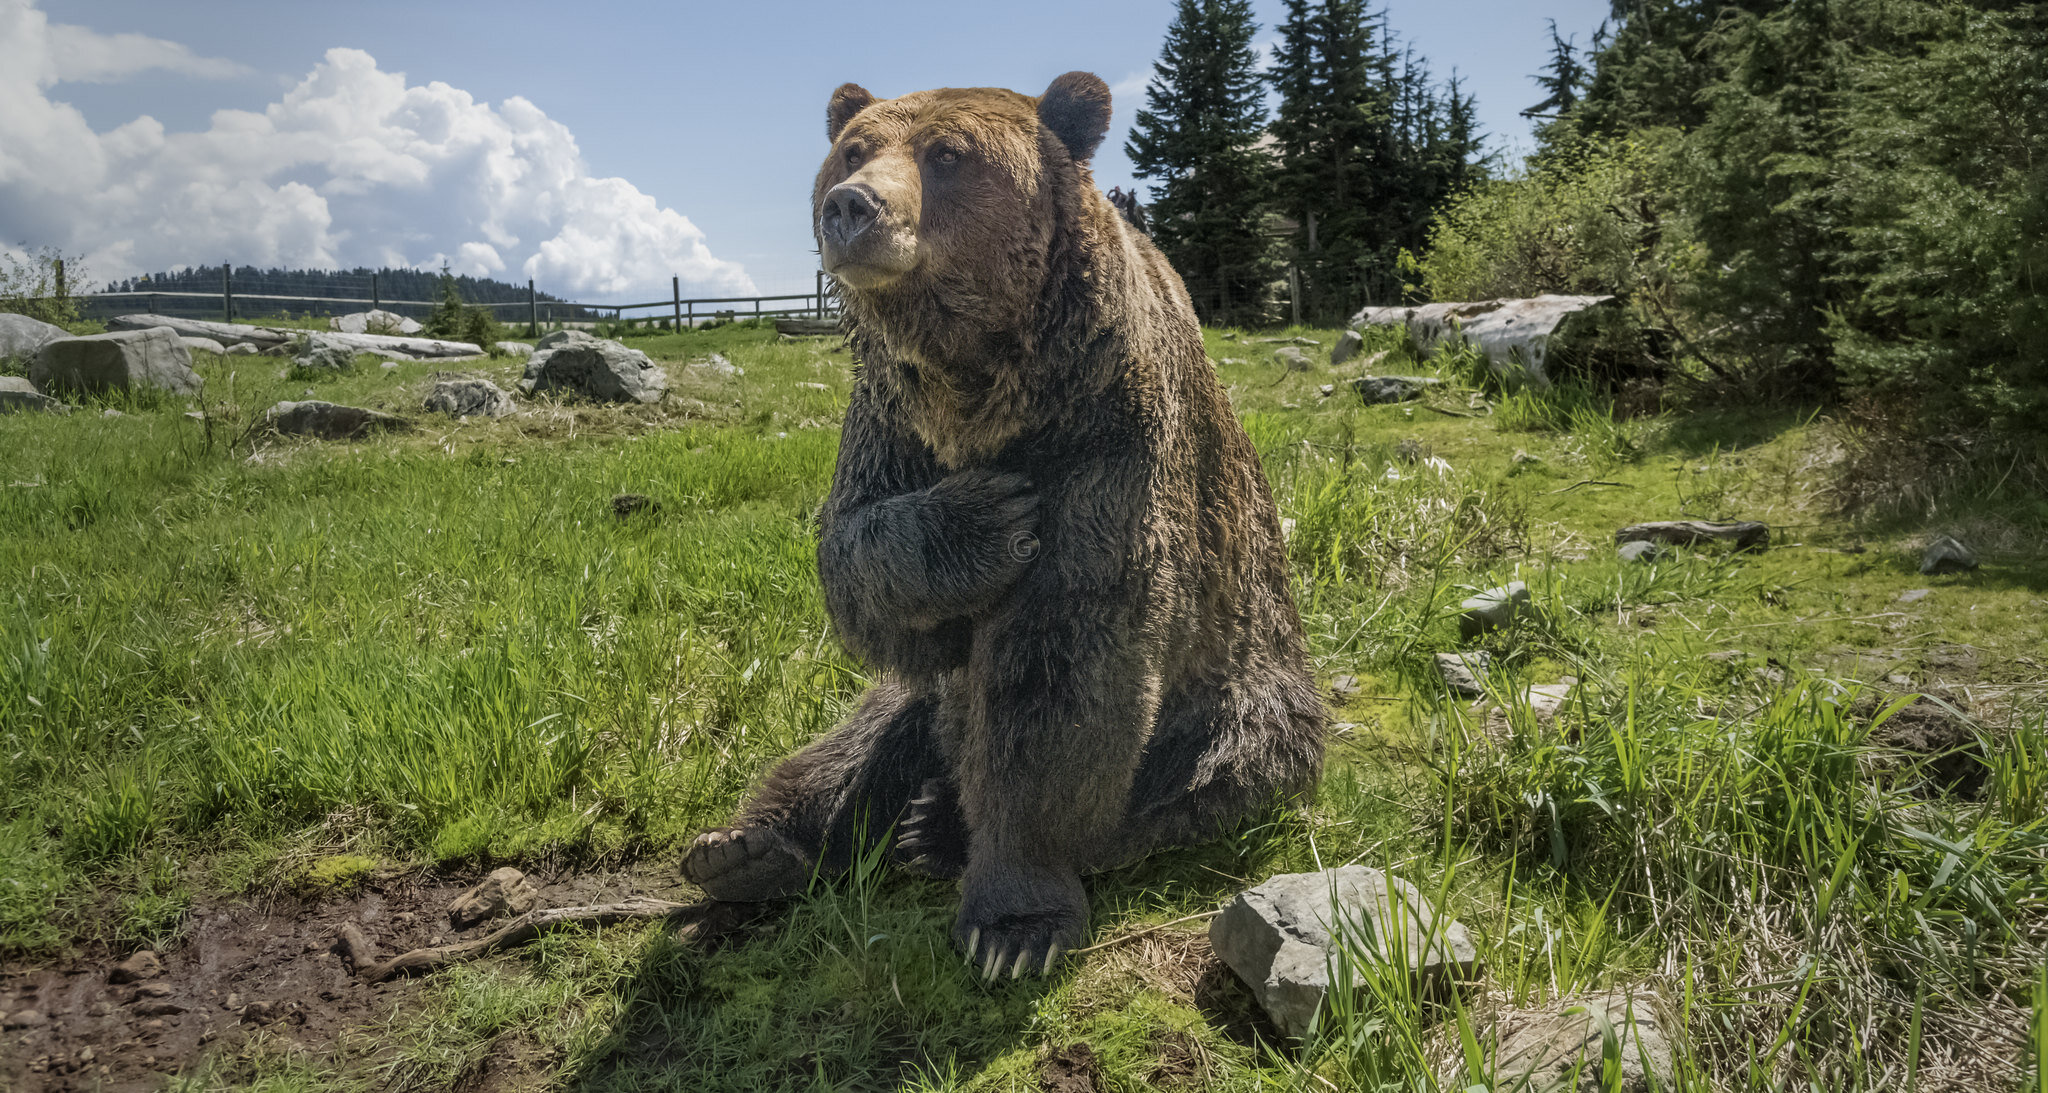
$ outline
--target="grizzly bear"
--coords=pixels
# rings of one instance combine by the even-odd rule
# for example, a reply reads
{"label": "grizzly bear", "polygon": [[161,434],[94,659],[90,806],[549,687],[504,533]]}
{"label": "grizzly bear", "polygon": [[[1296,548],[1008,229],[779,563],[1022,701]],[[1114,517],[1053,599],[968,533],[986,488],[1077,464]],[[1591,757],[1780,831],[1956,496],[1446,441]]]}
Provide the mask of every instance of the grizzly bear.
{"label": "grizzly bear", "polygon": [[730,827],[705,833],[685,853],[683,872],[716,900],[786,898],[886,838],[895,861],[961,886],[953,939],[986,974],[1044,973],[1086,938],[1088,907],[1081,876],[1218,834],[1245,816],[1313,786],[1321,766],[1325,712],[1311,677],[1274,504],[1254,450],[1212,372],[1187,292],[1160,252],[1096,190],[1087,164],[1110,123],[1109,89],[1095,75],[1064,74],[1037,98],[999,89],[939,89],[881,101],[852,83],[834,93],[826,112],[832,148],[814,184],[814,228],[824,267],[836,280],[858,365],[832,484],[820,516],[819,573],[829,613],[842,642],[880,676],[846,724],[776,767]]}

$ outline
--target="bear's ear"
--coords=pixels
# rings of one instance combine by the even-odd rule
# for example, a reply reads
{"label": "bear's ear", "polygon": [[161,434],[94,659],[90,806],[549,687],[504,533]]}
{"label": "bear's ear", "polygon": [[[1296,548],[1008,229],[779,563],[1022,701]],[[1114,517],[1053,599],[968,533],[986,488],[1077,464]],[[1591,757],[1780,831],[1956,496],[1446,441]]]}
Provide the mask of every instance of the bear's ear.
{"label": "bear's ear", "polygon": [[1108,86],[1094,74],[1076,71],[1057,77],[1038,99],[1037,113],[1041,122],[1062,141],[1075,163],[1085,163],[1090,159],[1105,135],[1111,120],[1111,96]]}
{"label": "bear's ear", "polygon": [[841,85],[834,92],[828,106],[827,116],[828,124],[828,139],[835,141],[848,123],[865,108],[877,101],[872,94],[857,84],[849,82]]}

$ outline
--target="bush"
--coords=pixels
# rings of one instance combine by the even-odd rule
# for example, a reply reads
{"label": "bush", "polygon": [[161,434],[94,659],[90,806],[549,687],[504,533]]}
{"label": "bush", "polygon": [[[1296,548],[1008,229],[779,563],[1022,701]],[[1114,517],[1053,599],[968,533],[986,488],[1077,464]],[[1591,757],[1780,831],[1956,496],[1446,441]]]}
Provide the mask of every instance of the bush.
{"label": "bush", "polygon": [[[0,251],[0,311],[25,315],[43,322],[69,327],[81,322],[75,299],[71,295],[84,271],[75,259],[68,259],[55,248],[45,247],[34,251]],[[60,267],[66,274],[60,279]]]}
{"label": "bush", "polygon": [[507,338],[506,330],[489,308],[465,304],[458,293],[455,280],[445,267],[442,272],[441,299],[422,323],[421,336],[475,344],[488,353],[498,354],[494,344]]}

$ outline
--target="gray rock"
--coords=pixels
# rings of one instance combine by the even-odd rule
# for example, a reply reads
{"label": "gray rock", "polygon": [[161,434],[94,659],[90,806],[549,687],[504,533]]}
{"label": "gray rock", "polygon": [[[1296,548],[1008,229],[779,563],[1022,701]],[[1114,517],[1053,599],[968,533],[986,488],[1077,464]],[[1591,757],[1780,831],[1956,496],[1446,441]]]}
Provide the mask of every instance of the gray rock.
{"label": "gray rock", "polygon": [[528,363],[520,387],[529,394],[556,390],[567,391],[602,401],[653,403],[662,399],[667,383],[666,373],[638,350],[576,330],[555,331],[542,339]]}
{"label": "gray rock", "polygon": [[63,414],[69,413],[72,407],[58,400],[42,394],[25,378],[8,376],[0,378],[0,414],[35,411]]}
{"label": "gray rock", "polygon": [[1646,564],[1655,562],[1664,558],[1668,552],[1661,543],[1649,540],[1635,540],[1621,545],[1618,551],[1619,560],[1626,564]]}
{"label": "gray rock", "polygon": [[522,357],[529,357],[536,351],[534,345],[522,342],[506,341],[498,341],[493,344],[492,348],[503,354]]}
{"label": "gray rock", "polygon": [[12,1030],[41,1028],[49,1022],[47,1016],[38,1010],[24,1009],[0,1017],[0,1029]]}
{"label": "gray rock", "polygon": [[727,378],[736,377],[745,373],[736,366],[721,354],[713,353],[703,360],[693,361],[690,366]]}
{"label": "gray rock", "polygon": [[181,336],[180,341],[190,352],[206,352],[218,355],[225,355],[226,349],[221,343],[213,339],[188,336]]}
{"label": "gray rock", "polygon": [[1289,345],[1277,350],[1275,355],[1277,360],[1284,365],[1289,372],[1302,372],[1310,370],[1312,363],[1304,351],[1297,347]]}
{"label": "gray rock", "polygon": [[1635,541],[1654,541],[1676,546],[1692,546],[1716,542],[1732,545],[1737,551],[1764,550],[1769,544],[1770,534],[1768,525],[1753,521],[1722,523],[1694,520],[1648,522],[1620,528],[1615,534],[1616,546]]}
{"label": "gray rock", "polygon": [[163,327],[80,337],[69,337],[49,342],[38,352],[29,378],[42,392],[72,391],[91,392],[156,388],[180,394],[197,394],[203,382],[191,369],[191,356],[175,331]]}
{"label": "gray rock", "polygon": [[158,954],[151,950],[139,950],[113,967],[108,974],[108,983],[123,984],[140,982],[163,975],[163,966]]}
{"label": "gray rock", "polygon": [[369,311],[337,316],[330,320],[330,328],[338,332],[356,334],[407,335],[418,333],[422,328],[419,322],[381,308]]}
{"label": "gray rock", "polygon": [[1472,651],[1460,653],[1438,653],[1434,658],[1438,673],[1452,692],[1464,697],[1475,698],[1485,694],[1485,682],[1490,663],[1490,654],[1484,651]]}
{"label": "gray rock", "polygon": [[0,358],[13,358],[31,361],[47,343],[70,336],[69,332],[55,325],[14,313],[0,313]]}
{"label": "gray rock", "polygon": [[[1498,1045],[1493,1062],[1493,1088],[1523,1090],[1527,1093],[1598,1093],[1616,1087],[1624,1093],[1647,1093],[1675,1088],[1675,1057],[1654,995],[1616,991],[1607,994],[1555,1003],[1541,1008],[1505,1010],[1496,1020],[1494,1031]],[[1603,1050],[1611,1029],[1621,1079],[1618,1087],[1603,1084]]]}
{"label": "gray rock", "polygon": [[458,376],[439,380],[425,399],[424,410],[458,417],[477,416],[502,417],[514,412],[516,406],[511,396],[487,379],[475,376]]}
{"label": "gray rock", "polygon": [[1561,683],[1532,685],[1524,690],[1522,698],[1539,721],[1547,722],[1555,718],[1569,697],[1574,685],[1570,683]]}
{"label": "gray rock", "polygon": [[1461,638],[1470,639],[1491,631],[1507,627],[1519,616],[1532,613],[1531,596],[1524,582],[1514,581],[1504,586],[1488,590],[1461,602],[1460,630]]}
{"label": "gray rock", "polygon": [[1922,575],[1935,575],[1976,569],[1980,564],[1974,553],[1958,540],[1950,536],[1941,536],[1929,544],[1923,555],[1920,571]]}
{"label": "gray rock", "polygon": [[1366,376],[1351,380],[1351,386],[1368,405],[1398,403],[1419,398],[1426,389],[1442,385],[1443,380],[1432,377],[1408,376]]}
{"label": "gray rock", "polygon": [[242,356],[259,355],[262,351],[255,344],[244,342],[225,348],[224,355],[230,356]]}
{"label": "gray rock", "polygon": [[1420,993],[1441,997],[1480,972],[1478,953],[1464,927],[1437,913],[1411,884],[1372,868],[1354,865],[1322,872],[1276,876],[1234,898],[1211,923],[1210,940],[1217,955],[1241,977],[1282,1031],[1297,1038],[1306,1034],[1331,987],[1331,966],[1345,960],[1365,959],[1405,965]]}
{"label": "gray rock", "polygon": [[450,922],[458,930],[504,915],[523,914],[538,905],[538,891],[520,870],[502,866],[453,900],[447,910]]}
{"label": "gray rock", "polygon": [[1931,589],[1914,589],[1900,594],[1897,598],[1897,602],[1904,604],[1910,604],[1919,602],[1931,594]]}
{"label": "gray rock", "polygon": [[307,371],[340,371],[350,369],[353,365],[355,350],[347,345],[327,339],[315,333],[307,338],[303,346],[297,348],[292,354],[292,366],[296,369]]}
{"label": "gray rock", "polygon": [[355,439],[377,431],[406,431],[410,426],[401,418],[376,411],[315,400],[296,402],[278,402],[266,412],[266,418],[273,429],[280,434],[308,436],[326,440]]}
{"label": "gray rock", "polygon": [[1363,348],[1363,335],[1355,330],[1346,330],[1331,351],[1330,362],[1331,366],[1339,366],[1349,361]]}

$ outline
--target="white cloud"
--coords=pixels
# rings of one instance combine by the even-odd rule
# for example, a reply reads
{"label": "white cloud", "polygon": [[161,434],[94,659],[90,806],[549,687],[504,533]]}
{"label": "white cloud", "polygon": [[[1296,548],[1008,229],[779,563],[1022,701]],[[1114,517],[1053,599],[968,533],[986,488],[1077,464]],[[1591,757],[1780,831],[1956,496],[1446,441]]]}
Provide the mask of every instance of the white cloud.
{"label": "white cloud", "polygon": [[552,293],[596,299],[667,289],[670,275],[680,275],[686,291],[709,295],[751,295],[755,286],[739,265],[713,256],[699,228],[623,179],[592,177],[571,132],[522,97],[490,105],[442,82],[412,85],[358,49],[331,49],[305,78],[260,112],[221,109],[205,131],[173,133],[148,116],[96,133],[78,110],[50,96],[50,87],[69,79],[111,79],[155,67],[194,76],[224,75],[228,63],[198,57],[176,43],[51,24],[28,0],[0,0],[0,157],[0,242],[52,245],[84,257],[91,274],[103,278],[224,260],[263,266],[448,265],[461,273],[535,279]]}

